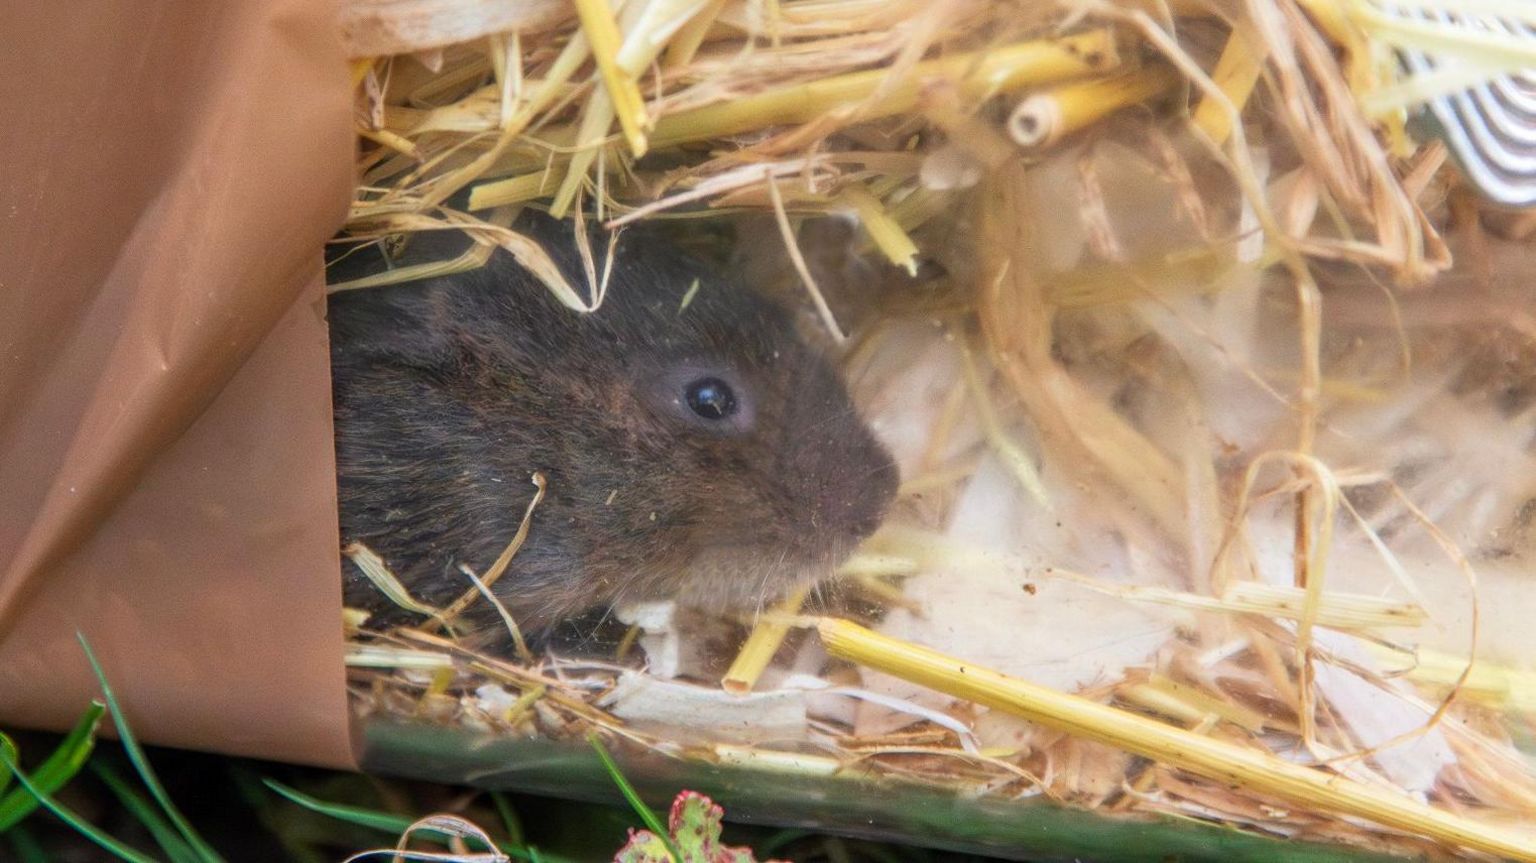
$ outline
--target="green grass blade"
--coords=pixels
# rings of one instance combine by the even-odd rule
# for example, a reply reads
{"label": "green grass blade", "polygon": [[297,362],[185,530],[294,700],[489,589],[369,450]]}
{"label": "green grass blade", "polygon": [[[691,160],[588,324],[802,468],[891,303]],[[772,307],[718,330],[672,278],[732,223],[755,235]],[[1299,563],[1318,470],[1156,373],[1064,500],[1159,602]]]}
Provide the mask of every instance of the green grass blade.
{"label": "green grass blade", "polygon": [[[263,784],[276,793],[294,803],[327,816],[350,823],[389,833],[401,834],[415,821],[408,817],[361,807],[324,801],[300,792],[272,779],[263,779]],[[433,835],[431,831],[422,831],[429,835]]]}
{"label": "green grass blade", "polygon": [[[100,702],[93,702],[51,754],[33,772],[29,778],[33,786],[41,790],[45,794],[52,794],[71,780],[88,760],[94,748],[95,733],[105,708]],[[38,798],[23,788],[17,788],[0,797],[0,833],[6,832],[35,810],[39,804]],[[8,767],[0,768],[8,778],[12,772]]]}
{"label": "green grass blade", "polygon": [[126,863],[159,863],[155,859],[138,851],[100,830],[33,784],[30,778],[20,771],[16,747],[9,737],[0,733],[0,762],[11,770],[16,781],[26,790],[37,798],[40,803],[69,827]]}
{"label": "green grass blade", "polygon": [[[263,783],[274,792],[296,804],[336,819],[398,836],[413,824],[417,819],[362,807],[324,801],[305,794],[271,779],[263,779]],[[564,858],[536,851],[530,848],[505,842],[496,842],[496,848],[508,856],[533,863],[574,863]],[[446,842],[447,836],[429,829],[418,829],[413,835],[435,841]]]}
{"label": "green grass blade", "polygon": [[606,770],[632,808],[651,832],[661,840],[674,861],[679,861],[683,859],[670,834],[659,818],[643,801],[636,790],[622,773],[617,764],[595,733],[588,733],[587,738],[589,743],[596,751]]}
{"label": "green grass blade", "polygon": [[525,836],[520,819],[504,794],[497,792],[490,792],[489,796],[501,820],[510,842],[519,846],[526,845]]}
{"label": "green grass blade", "polygon": [[269,833],[275,837],[284,850],[288,863],[334,863],[333,859],[308,846],[305,839],[298,835],[304,828],[293,819],[284,816],[290,814],[280,807],[267,792],[255,771],[238,762],[234,762],[225,766],[242,799]]}
{"label": "green grass blade", "polygon": [[128,784],[117,771],[101,758],[97,758],[90,765],[92,771],[109,789],[128,813],[141,823],[173,863],[197,863],[201,859],[193,848],[185,842],[169,822],[147,799]]}
{"label": "green grass blade", "polygon": [[204,863],[224,863],[221,856],[195,831],[172,803],[129,727],[120,706],[99,662],[83,633],[77,633],[77,637],[95,674],[109,708],[122,745],[135,769],[151,796],[180,835]]}

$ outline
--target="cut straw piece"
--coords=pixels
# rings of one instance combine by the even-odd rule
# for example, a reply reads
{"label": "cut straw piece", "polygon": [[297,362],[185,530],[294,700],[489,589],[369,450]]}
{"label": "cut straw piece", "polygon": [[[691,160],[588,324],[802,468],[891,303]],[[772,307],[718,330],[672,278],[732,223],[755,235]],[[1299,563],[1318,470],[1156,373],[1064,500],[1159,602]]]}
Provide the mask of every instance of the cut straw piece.
{"label": "cut straw piece", "polygon": [[455,670],[451,666],[431,669],[428,684],[423,694],[423,701],[436,696],[445,696],[455,677]]}
{"label": "cut straw piece", "polygon": [[414,160],[421,160],[420,152],[414,143],[402,136],[386,129],[370,129],[359,127],[356,132],[361,136],[398,152]]}
{"label": "cut straw piece", "polygon": [[613,101],[607,91],[597,91],[586,101],[576,134],[576,148],[564,170],[564,176],[550,206],[550,213],[557,218],[565,218],[589,179],[592,166],[596,164],[600,183],[606,163],[606,152],[603,143],[615,113]]}
{"label": "cut straw piece", "polygon": [[583,31],[591,47],[591,51],[627,144],[634,156],[638,157],[646,153],[647,145],[644,129],[646,118],[644,102],[636,81],[620,67],[618,55],[622,44],[621,35],[612,9],[606,0],[573,0]]}
{"label": "cut straw piece", "polygon": [[918,248],[900,224],[887,212],[881,201],[861,185],[852,184],[842,190],[838,198],[854,210],[870,238],[891,263],[904,268],[910,276],[916,276],[918,268]]}
{"label": "cut straw piece", "polygon": [[668,44],[662,59],[662,68],[669,71],[683,67],[691,63],[712,27],[726,4],[726,0],[709,0],[708,5],[684,25]]}
{"label": "cut straw piece", "polygon": [[354,542],[342,549],[342,554],[350,559],[363,575],[394,604],[409,611],[435,618],[441,613],[435,608],[416,600],[409,591],[388,568],[384,560],[374,551],[362,543]]}
{"label": "cut straw piece", "polygon": [[342,611],[342,618],[343,630],[349,638],[355,638],[371,616],[370,612],[356,608],[344,607]]}
{"label": "cut straw piece", "polygon": [[728,744],[715,744],[714,751],[720,763],[761,770],[810,776],[832,776],[841,770],[843,765],[839,760],[825,757]]}
{"label": "cut straw piece", "polygon": [[817,628],[830,655],[1083,738],[1103,743],[1232,787],[1271,796],[1309,809],[1359,817],[1412,834],[1512,859],[1536,863],[1536,840],[1424,805],[1408,796],[1277,758],[1273,755],[1174,727],[1077,696],[1069,695],[960,660],[930,649],[887,637],[845,620],[822,618]]}
{"label": "cut straw piece", "polygon": [[808,158],[761,164],[750,164],[703,179],[686,191],[643,205],[605,223],[605,228],[614,229],[676,206],[771,181],[775,177],[797,174],[804,172],[814,173],[824,163],[822,158]]}
{"label": "cut straw piece", "polygon": [[471,190],[468,205],[469,211],[479,211],[495,207],[523,203],[540,198],[548,189],[550,177],[548,173],[540,172],[479,184]]}
{"label": "cut straw piece", "polygon": [[453,668],[453,658],[440,652],[374,644],[354,644],[348,646],[344,663],[351,668],[376,668],[402,670],[421,670],[434,671]]}
{"label": "cut straw piece", "polygon": [[[1427,613],[1420,605],[1373,596],[1322,590],[1318,595],[1315,620],[1317,624],[1337,629],[1361,629],[1375,627],[1419,627],[1428,620]],[[1252,582],[1236,582],[1229,586],[1223,597],[1224,604],[1234,610],[1300,620],[1306,611],[1307,592],[1301,588]]]}
{"label": "cut straw piece", "polygon": [[1215,718],[1213,714],[1170,693],[1161,690],[1146,683],[1137,683],[1116,690],[1117,697],[1122,701],[1179,721],[1186,725],[1193,726],[1203,722],[1210,718]]}
{"label": "cut straw piece", "polygon": [[520,627],[506,606],[467,565],[460,563],[458,570],[468,578],[484,600],[496,610],[512,640],[517,657],[526,664],[532,664],[534,659]]}
{"label": "cut straw piece", "polygon": [[1124,108],[1141,104],[1172,91],[1183,79],[1169,67],[1154,66],[1135,70],[1112,78],[1068,85],[1026,97],[1011,113],[1007,122],[1008,133],[1018,145],[1027,151],[1042,150]]}
{"label": "cut straw piece", "polygon": [[[624,24],[628,32],[616,58],[619,67],[632,79],[638,79],[653,67],[661,53],[676,36],[710,8],[713,0],[649,0],[635,17],[626,17]],[[630,10],[626,8],[626,16],[630,16]]]}
{"label": "cut straw piece", "polygon": [[776,181],[769,172],[764,170],[764,181],[772,203],[776,223],[792,263],[822,320],[835,342],[840,344],[846,341],[847,337],[838,324],[800,250]]}
{"label": "cut straw piece", "polygon": [[1236,703],[1218,698],[1189,685],[1177,682],[1155,671],[1145,685],[1178,700],[1182,703],[1208,714],[1216,716],[1253,733],[1260,733],[1268,724],[1264,716],[1259,712]]}
{"label": "cut straw piece", "polygon": [[1415,604],[1366,595],[1328,591],[1319,592],[1316,607],[1310,610],[1307,605],[1308,593],[1303,587],[1238,582],[1227,587],[1221,598],[1151,586],[1110,583],[1058,568],[1050,571],[1052,577],[1078,584],[1101,593],[1133,601],[1142,601],[1197,610],[1259,615],[1290,620],[1301,620],[1309,615],[1314,625],[1341,631],[1357,631],[1380,627],[1415,627],[1427,622],[1427,612]]}
{"label": "cut straw piece", "polygon": [[504,121],[512,116],[515,105],[522,99],[524,83],[524,72],[521,62],[523,54],[519,32],[514,31],[509,34],[496,34],[488,37],[489,55],[493,71],[500,118]]}
{"label": "cut straw piece", "polygon": [[[444,622],[451,622],[486,591],[503,575],[526,539],[529,532],[534,511],[543,500],[547,489],[547,481],[543,473],[535,471],[530,480],[537,487],[534,495],[526,508],[517,530],[507,545],[482,578],[476,580],[473,586],[467,590],[444,611],[440,618]],[[527,645],[520,645],[525,653]]]}
{"label": "cut straw piece", "polygon": [[728,692],[740,695],[751,692],[759,678],[783,642],[789,630],[789,619],[798,613],[809,591],[809,587],[802,587],[790,595],[770,613],[761,617],[744,643],[740,651],[722,679],[721,685]]}
{"label": "cut straw piece", "polygon": [[856,588],[890,608],[902,608],[920,615],[924,612],[922,604],[906,595],[900,588],[872,575],[858,574],[849,576]]}
{"label": "cut straw piece", "polygon": [[916,574],[921,568],[919,561],[911,557],[896,555],[868,553],[855,553],[837,569],[837,575],[845,577],[874,577],[908,575]]}
{"label": "cut straw piece", "polygon": [[[1264,57],[1252,50],[1239,32],[1234,31],[1229,37],[1212,74],[1212,81],[1227,96],[1239,116],[1248,101],[1262,71]],[[1193,113],[1192,122],[1218,146],[1223,145],[1232,132],[1232,117],[1224,106],[1209,97],[1202,97]]]}
{"label": "cut straw piece", "polygon": [[547,687],[541,686],[533,686],[522,692],[516,700],[503,711],[500,718],[508,725],[513,725],[520,721],[548,691]]}
{"label": "cut straw piece", "polygon": [[[1529,715],[1536,715],[1536,672],[1495,663],[1485,659],[1479,659],[1461,686],[1463,696],[1497,708]],[[1382,661],[1388,673],[1401,673],[1414,683],[1432,690],[1443,691],[1455,688],[1468,664],[1467,656],[1419,648],[1411,654],[1367,642],[1367,648]]]}
{"label": "cut straw piece", "polygon": [[965,98],[980,98],[1029,86],[1050,83],[1107,71],[1120,62],[1109,30],[1095,30],[1070,36],[1026,42],[982,52],[961,54],[915,64],[896,85],[888,86],[890,72],[883,69],[850,73],[794,86],[772,90],[659,118],[651,139],[652,147],[662,147],[744,133],[769,126],[808,123],[836,110],[859,106],[858,119],[868,120],[908,112],[918,105],[926,81],[946,79],[958,82]]}

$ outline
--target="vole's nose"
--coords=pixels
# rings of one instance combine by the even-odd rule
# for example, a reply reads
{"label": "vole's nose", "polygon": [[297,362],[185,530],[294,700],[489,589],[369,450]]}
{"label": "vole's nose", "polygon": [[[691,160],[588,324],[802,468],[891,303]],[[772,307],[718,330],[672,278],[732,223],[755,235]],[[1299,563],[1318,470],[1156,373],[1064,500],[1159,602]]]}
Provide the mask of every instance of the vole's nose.
{"label": "vole's nose", "polygon": [[882,523],[899,485],[899,474],[896,464],[880,446],[871,440],[868,453],[862,453],[849,464],[873,464],[861,475],[848,476],[843,482],[833,485],[844,489],[841,500],[827,500],[824,492],[822,511],[836,518],[837,526],[855,541],[862,540],[875,532]]}

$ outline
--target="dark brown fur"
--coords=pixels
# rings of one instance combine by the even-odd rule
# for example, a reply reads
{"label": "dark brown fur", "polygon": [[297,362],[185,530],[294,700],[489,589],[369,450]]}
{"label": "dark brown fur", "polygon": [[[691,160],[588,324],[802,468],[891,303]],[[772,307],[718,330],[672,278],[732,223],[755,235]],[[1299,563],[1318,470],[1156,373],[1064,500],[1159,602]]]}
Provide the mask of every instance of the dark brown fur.
{"label": "dark brown fur", "polygon": [[[783,311],[651,238],[636,234],[621,238],[606,304],[590,315],[570,311],[503,252],[480,270],[410,284],[337,293],[330,302],[342,537],[376,550],[419,600],[443,607],[471,586],[459,565],[483,575],[511,539],[535,490],[529,479],[536,470],[548,478],[548,495],[534,513],[531,533],[494,591],[524,628],[538,630],[571,615],[623,601],[671,598],[712,609],[752,608],[798,584],[824,576],[878,525],[895,491],[895,466],[856,415],[836,372],[797,335]],[[751,423],[702,420],[679,400],[687,382],[704,374],[726,378],[740,391]],[[584,285],[567,226],[529,217],[521,227],[540,235],[575,283]],[[388,602],[348,564],[346,602],[387,614]],[[695,280],[701,285],[686,310],[680,303]],[[482,601],[476,620],[489,620]]]}

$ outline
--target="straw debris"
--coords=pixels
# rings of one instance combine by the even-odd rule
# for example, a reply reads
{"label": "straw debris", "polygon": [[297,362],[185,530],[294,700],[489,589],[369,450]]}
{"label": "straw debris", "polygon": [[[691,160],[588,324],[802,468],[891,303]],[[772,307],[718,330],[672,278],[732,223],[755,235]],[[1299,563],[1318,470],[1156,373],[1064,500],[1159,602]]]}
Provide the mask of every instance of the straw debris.
{"label": "straw debris", "polygon": [[[474,243],[460,258],[337,286],[346,291],[482,265],[498,248],[512,254],[578,315],[600,307],[611,262],[586,257],[585,284],[570,284],[538,245],[509,227],[527,206],[616,230],[640,220],[724,228],[736,260],[796,302],[846,354],[850,382],[904,469],[897,511],[832,584],[778,598],[744,621],[673,608],[622,611],[634,625],[601,656],[532,651],[508,617],[517,660],[493,657],[439,630],[515,565],[518,541],[447,610],[418,607],[363,548],[351,560],[423,623],[382,631],[355,617],[350,665],[359,712],[575,741],[596,728],[622,749],[821,778],[852,770],[986,797],[1050,797],[1116,818],[1168,813],[1276,836],[1441,858],[1476,852],[1536,860],[1536,839],[1503,825],[1536,818],[1536,782],[1527,753],[1536,641],[1519,609],[1536,607],[1536,460],[1529,452],[1536,383],[1529,219],[1483,206],[1442,143],[1424,135],[1412,113],[1430,97],[1536,64],[1528,39],[1458,25],[1460,3],[1415,0],[1438,24],[1365,0],[1013,3],[976,0],[636,0],[486,4],[470,0],[349,0],[346,12],[361,147],[348,235],[389,249],[419,230],[462,230]],[[722,686],[773,705],[773,728],[712,729]],[[1408,74],[1394,59],[1400,47],[1442,58],[1434,74]],[[646,710],[659,700],[693,705],[689,732]],[[1535,23],[1512,4],[1485,0],[1478,9]]]}

